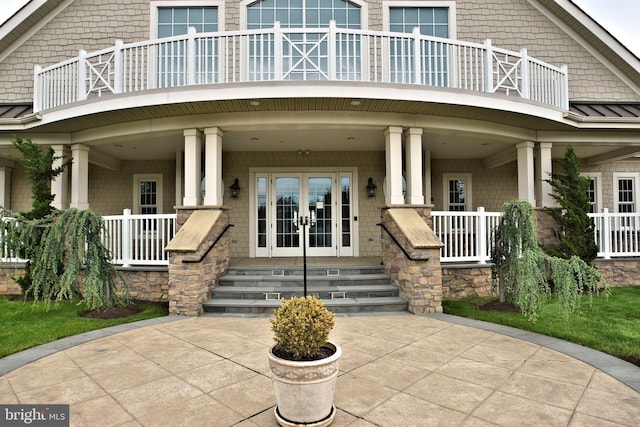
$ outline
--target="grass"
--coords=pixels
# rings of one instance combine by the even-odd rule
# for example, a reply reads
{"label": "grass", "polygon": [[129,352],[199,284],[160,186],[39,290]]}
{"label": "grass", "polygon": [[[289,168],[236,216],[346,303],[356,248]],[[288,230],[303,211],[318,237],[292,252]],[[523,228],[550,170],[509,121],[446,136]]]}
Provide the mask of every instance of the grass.
{"label": "grass", "polygon": [[77,334],[116,325],[167,315],[167,309],[158,304],[148,303],[138,303],[144,308],[142,312],[126,317],[111,319],[100,319],[86,318],[79,316],[79,312],[83,311],[83,307],[72,301],[67,301],[50,304],[48,310],[44,302],[12,301],[7,297],[0,297],[0,350],[0,358],[32,347]]}
{"label": "grass", "polygon": [[444,301],[443,308],[445,313],[466,317],[509,326],[550,336],[586,346],[638,364],[640,363],[640,287],[625,287],[621,288],[612,288],[608,298],[604,295],[594,296],[590,305],[588,296],[583,297],[580,313],[572,315],[567,319],[563,317],[559,304],[551,297],[548,304],[541,310],[538,320],[534,323],[529,321],[520,313],[489,311],[477,309],[483,304],[496,298],[473,298],[456,301]]}

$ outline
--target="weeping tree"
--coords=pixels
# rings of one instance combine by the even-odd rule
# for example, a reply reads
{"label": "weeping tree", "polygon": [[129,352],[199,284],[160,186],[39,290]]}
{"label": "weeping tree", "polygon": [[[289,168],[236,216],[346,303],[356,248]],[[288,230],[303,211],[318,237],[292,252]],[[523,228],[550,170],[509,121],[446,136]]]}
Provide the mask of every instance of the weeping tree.
{"label": "weeping tree", "polygon": [[[11,157],[23,167],[32,187],[32,210],[26,213],[2,212],[5,219],[0,225],[5,250],[27,259],[25,276],[14,278],[21,287],[24,296],[33,296],[35,300],[52,301],[81,296],[88,309],[111,307],[128,299],[128,290],[124,281],[110,261],[111,257],[101,238],[106,232],[102,218],[89,210],[69,209],[65,211],[57,211],[50,205],[56,196],[51,193],[51,180],[63,172],[70,160],[63,161],[59,167],[53,168],[53,162],[64,157],[57,157],[52,149],[44,150],[30,139],[12,138],[12,143],[21,153],[23,157]],[[82,267],[86,269],[84,283],[81,287],[76,279]],[[116,291],[118,281],[123,290],[121,298]]]}
{"label": "weeping tree", "polygon": [[[46,150],[34,143],[28,138],[13,137],[11,141],[14,147],[20,152],[22,156],[8,156],[22,166],[31,185],[32,195],[32,210],[21,214],[23,220],[32,220],[36,221],[49,217],[55,210],[51,205],[55,197],[51,190],[51,181],[63,172],[65,167],[69,164],[71,160],[64,160],[64,156],[55,156],[54,150],[50,147]],[[21,257],[27,259],[24,276],[14,278],[21,288],[24,297],[28,297],[31,286],[32,263],[42,235],[42,227],[36,227],[31,230],[30,234],[23,236],[22,244],[14,249]],[[54,169],[53,165],[54,161],[63,159],[62,164]]]}
{"label": "weeping tree", "polygon": [[554,281],[554,290],[565,316],[579,310],[580,296],[584,291],[590,295],[596,292],[601,279],[597,269],[576,256],[565,259],[548,255],[540,248],[537,239],[534,210],[527,201],[510,201],[503,206],[503,214],[493,236],[492,259],[492,274],[494,287],[497,291],[500,301],[514,304],[530,320],[535,321],[541,307],[551,293],[549,281]]}
{"label": "weeping tree", "polygon": [[[43,218],[31,220],[20,214],[13,214],[13,220],[2,222],[3,233],[6,237],[4,243],[9,250],[16,250],[24,245],[24,242],[34,242],[36,235],[38,240],[32,252],[31,284],[28,290],[35,300],[57,301],[79,297],[89,310],[107,308],[128,302],[129,296],[126,283],[110,261],[112,256],[102,242],[102,237],[106,232],[103,219],[92,211],[72,208],[64,211],[55,212]],[[77,279],[80,270],[84,268],[84,280],[82,286]],[[121,286],[121,291],[118,290],[118,282]]]}
{"label": "weeping tree", "polygon": [[564,173],[553,173],[548,181],[555,190],[551,195],[557,202],[561,209],[548,208],[544,210],[552,216],[557,226],[555,233],[558,239],[558,246],[545,248],[546,252],[551,255],[566,259],[577,256],[589,264],[596,259],[598,250],[594,237],[594,225],[592,219],[587,215],[590,211],[590,201],[588,195],[590,180],[580,175],[578,159],[572,147],[568,147],[563,160],[557,162]]}

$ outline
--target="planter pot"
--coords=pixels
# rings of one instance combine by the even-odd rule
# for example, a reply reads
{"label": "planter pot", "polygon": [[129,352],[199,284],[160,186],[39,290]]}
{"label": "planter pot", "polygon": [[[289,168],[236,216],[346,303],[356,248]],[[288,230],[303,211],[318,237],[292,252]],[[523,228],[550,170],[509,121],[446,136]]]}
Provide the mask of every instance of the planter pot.
{"label": "planter pot", "polygon": [[341,347],[335,343],[329,342],[326,346],[336,350],[333,355],[324,359],[312,361],[292,361],[280,358],[272,354],[275,344],[270,347],[268,354],[277,403],[275,410],[276,419],[281,426],[329,426],[335,416],[335,408],[332,403],[339,369],[339,362],[342,352]]}

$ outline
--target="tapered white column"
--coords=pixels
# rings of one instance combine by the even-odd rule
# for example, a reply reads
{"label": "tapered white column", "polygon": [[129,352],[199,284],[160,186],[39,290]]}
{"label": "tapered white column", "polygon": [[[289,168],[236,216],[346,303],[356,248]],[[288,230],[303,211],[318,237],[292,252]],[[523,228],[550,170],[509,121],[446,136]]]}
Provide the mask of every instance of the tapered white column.
{"label": "tapered white column", "polygon": [[432,185],[431,162],[431,154],[430,150],[424,150],[424,162],[423,160],[424,167],[424,198],[425,204],[433,204],[432,195]]}
{"label": "tapered white column", "polygon": [[423,193],[422,156],[422,138],[423,130],[420,128],[409,128],[405,133],[406,158],[407,168],[407,202],[411,204],[423,205],[425,201]]}
{"label": "tapered white column", "polygon": [[201,185],[202,175],[201,169],[202,133],[196,129],[187,129],[183,131],[184,139],[184,152],[185,157],[184,161],[185,167],[185,192],[183,202],[183,206],[196,206],[201,205],[202,198],[200,189]]}
{"label": "tapered white column", "polygon": [[81,144],[75,144],[71,146],[72,159],[71,176],[72,185],[71,190],[71,198],[70,207],[80,209],[80,210],[89,209],[88,190],[89,147]]}
{"label": "tapered white column", "polygon": [[204,201],[204,205],[223,205],[222,168],[222,143],[223,131],[217,127],[204,129],[205,137],[205,177],[206,193]]}
{"label": "tapered white column", "polygon": [[550,196],[553,190],[551,184],[547,181],[551,179],[552,167],[552,154],[551,156],[552,143],[538,143],[538,147],[535,165],[536,169],[536,199],[538,202],[538,207],[553,207],[555,204],[555,200]]}
{"label": "tapered white column", "polygon": [[529,141],[516,144],[517,152],[518,182],[518,199],[521,200],[528,201],[533,206],[535,206],[534,165],[534,143]]}
{"label": "tapered white column", "polygon": [[11,177],[13,168],[6,166],[0,166],[0,207],[6,209],[11,209]]}
{"label": "tapered white column", "polygon": [[[51,191],[54,196],[52,204],[54,208],[62,210],[67,208],[69,205],[69,176],[66,167],[61,173],[52,179],[51,184]],[[50,145],[54,152],[54,160],[52,166],[53,169],[60,167],[66,160],[65,156],[68,154],[67,147],[61,144]]]}
{"label": "tapered white column", "polygon": [[177,151],[175,157],[175,206],[181,206],[183,199],[183,184],[182,186],[183,178],[183,151]]}
{"label": "tapered white column", "polygon": [[385,201],[387,205],[400,205],[404,204],[404,197],[402,193],[402,127],[389,126],[385,131],[385,146],[386,170]]}

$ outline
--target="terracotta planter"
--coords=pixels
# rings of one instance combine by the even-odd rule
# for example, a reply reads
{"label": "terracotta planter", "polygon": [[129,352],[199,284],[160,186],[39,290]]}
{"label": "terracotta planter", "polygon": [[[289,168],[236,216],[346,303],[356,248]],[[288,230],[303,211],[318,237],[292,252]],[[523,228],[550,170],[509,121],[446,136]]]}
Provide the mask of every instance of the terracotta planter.
{"label": "terracotta planter", "polygon": [[322,360],[310,361],[292,361],[279,358],[273,354],[274,344],[269,350],[268,354],[277,403],[275,410],[276,419],[281,426],[329,426],[335,417],[335,408],[332,403],[339,369],[339,362],[342,352],[341,347],[335,343],[329,342],[327,346],[335,349],[335,353],[331,356]]}

